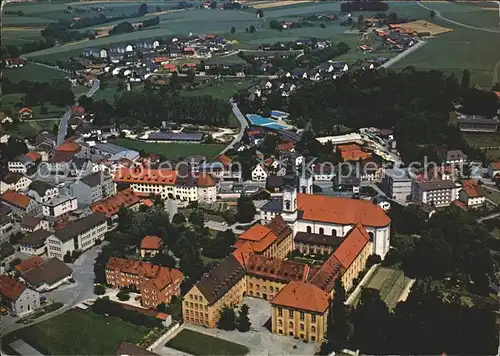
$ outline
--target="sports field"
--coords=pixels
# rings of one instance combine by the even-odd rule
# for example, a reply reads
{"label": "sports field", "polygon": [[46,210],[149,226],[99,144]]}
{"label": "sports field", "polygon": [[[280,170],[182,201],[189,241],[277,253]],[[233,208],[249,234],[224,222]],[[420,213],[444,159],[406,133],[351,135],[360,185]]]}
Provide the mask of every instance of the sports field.
{"label": "sports field", "polygon": [[381,299],[386,303],[389,309],[393,309],[399,300],[404,289],[410,281],[410,279],[406,277],[402,271],[379,267],[368,282],[364,287],[371,288],[379,290]]}

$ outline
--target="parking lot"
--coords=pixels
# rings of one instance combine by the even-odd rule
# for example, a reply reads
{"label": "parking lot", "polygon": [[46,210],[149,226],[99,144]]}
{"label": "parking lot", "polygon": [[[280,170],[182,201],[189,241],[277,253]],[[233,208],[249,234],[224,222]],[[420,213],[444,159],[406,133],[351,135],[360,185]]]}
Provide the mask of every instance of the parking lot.
{"label": "parking lot", "polygon": [[251,355],[281,355],[285,354],[294,355],[314,355],[319,344],[313,343],[306,343],[289,337],[272,334],[270,330],[271,324],[271,306],[269,302],[261,299],[245,297],[244,301],[249,307],[249,316],[251,324],[251,331],[244,333],[237,331],[228,331],[217,329],[210,329],[195,325],[189,324],[184,324],[185,328],[240,344],[249,347]]}

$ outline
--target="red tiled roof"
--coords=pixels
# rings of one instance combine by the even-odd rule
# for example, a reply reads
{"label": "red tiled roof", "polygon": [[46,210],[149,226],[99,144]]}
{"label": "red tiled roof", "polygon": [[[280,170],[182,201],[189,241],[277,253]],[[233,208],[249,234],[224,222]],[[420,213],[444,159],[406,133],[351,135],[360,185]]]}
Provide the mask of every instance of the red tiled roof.
{"label": "red tiled roof", "polygon": [[174,185],[177,177],[176,171],[164,169],[141,169],[141,167],[134,168],[121,168],[116,172],[114,180],[115,182],[132,183],[158,184],[163,185]]}
{"label": "red tiled roof", "polygon": [[292,142],[288,142],[286,143],[278,144],[277,147],[278,151],[289,151],[295,148],[295,144]]}
{"label": "red tiled roof", "polygon": [[363,151],[361,146],[360,146],[356,144],[346,144],[344,145],[338,145],[337,147],[341,154],[345,162],[346,161],[356,161],[360,159],[369,159],[372,157],[371,153]]}
{"label": "red tiled roof", "polygon": [[164,63],[163,66],[164,69],[172,71],[176,71],[177,69],[177,68],[174,64]]}
{"label": "red tiled roof", "polygon": [[42,155],[37,152],[31,151],[27,153],[26,152],[25,157],[26,157],[32,160],[33,161],[37,161],[35,160],[41,159]]}
{"label": "red tiled roof", "polygon": [[278,280],[285,283],[292,281],[304,281],[308,280],[309,268],[308,264],[298,262],[281,260],[277,258],[260,255],[251,253],[248,257],[245,262],[247,273],[264,278]]}
{"label": "red tiled roof", "polygon": [[162,290],[177,279],[183,279],[183,274],[178,270],[152,264],[152,263],[113,257],[111,256],[106,265],[106,270],[116,270],[127,273],[150,279],[149,283],[155,286],[158,290]]}
{"label": "red tiled roof", "polygon": [[146,236],[141,240],[140,249],[157,250],[161,249],[162,244],[162,240],[160,237],[156,236],[155,236],[150,235]]}
{"label": "red tiled roof", "polygon": [[18,112],[18,113],[22,113],[27,112],[32,113],[32,110],[30,108],[25,107],[21,108]]}
{"label": "red tiled roof", "polygon": [[21,273],[23,273],[32,269],[42,264],[45,261],[39,256],[34,256],[22,261],[22,262],[15,266],[15,269]]}
{"label": "red tiled roof", "polygon": [[340,262],[341,266],[346,270],[349,268],[359,254],[368,243],[370,238],[366,230],[362,224],[358,222],[348,233],[344,238],[344,240],[339,247],[335,250],[334,255],[336,259]]}
{"label": "red tiled roof", "polygon": [[211,187],[216,185],[216,181],[215,180],[210,174],[206,173],[202,173],[198,176],[197,181],[197,185],[201,187]]}
{"label": "red tiled roof", "polygon": [[149,199],[145,199],[144,198],[143,203],[145,206],[149,207],[153,206],[153,202]]}
{"label": "red tiled roof", "polygon": [[390,224],[391,220],[379,206],[369,201],[327,196],[305,194],[297,193],[298,208],[301,212],[300,219],[322,222],[327,222],[345,225],[355,224],[359,222],[366,226],[377,227],[384,227]]}
{"label": "red tiled roof", "polygon": [[6,275],[0,275],[0,295],[12,301],[17,300],[21,294],[26,290],[26,286],[18,282],[10,277]]}
{"label": "red tiled roof", "polygon": [[108,218],[118,213],[120,208],[127,208],[136,204],[139,202],[139,197],[135,194],[131,188],[127,188],[101,201],[96,203],[91,206],[91,210],[95,213],[96,212],[101,212],[105,213]]}
{"label": "red tiled roof", "polygon": [[11,191],[7,191],[3,193],[1,197],[3,201],[7,201],[6,202],[19,207],[23,209],[26,209],[30,203],[32,199],[29,196],[17,193],[18,192]]}
{"label": "red tiled roof", "polygon": [[490,163],[491,166],[493,170],[500,170],[500,161],[496,161],[498,162],[494,162]]}
{"label": "red tiled roof", "polygon": [[484,196],[484,195],[480,190],[477,180],[473,179],[468,179],[470,180],[466,180],[462,181],[463,187],[463,189],[469,198],[473,198],[480,197]]}
{"label": "red tiled roof", "polygon": [[333,290],[335,281],[338,278],[345,272],[345,268],[343,268],[339,260],[338,260],[333,253],[322,266],[318,269],[309,282],[315,285],[328,293],[329,293]]}
{"label": "red tiled roof", "polygon": [[272,304],[296,309],[310,311],[319,313],[323,313],[327,310],[329,303],[329,297],[327,293],[316,286],[315,285],[302,282],[289,282],[271,301]]}
{"label": "red tiled roof", "polygon": [[85,108],[81,106],[72,106],[71,110],[72,110],[73,113],[77,113],[81,114],[85,113]]}
{"label": "red tiled roof", "polygon": [[230,166],[232,162],[231,158],[225,155],[220,155],[216,157],[215,160],[221,163],[226,167]]}
{"label": "red tiled roof", "polygon": [[66,142],[61,145],[57,147],[56,146],[56,151],[61,152],[71,152],[76,153],[80,151],[81,149],[80,145],[74,142]]}

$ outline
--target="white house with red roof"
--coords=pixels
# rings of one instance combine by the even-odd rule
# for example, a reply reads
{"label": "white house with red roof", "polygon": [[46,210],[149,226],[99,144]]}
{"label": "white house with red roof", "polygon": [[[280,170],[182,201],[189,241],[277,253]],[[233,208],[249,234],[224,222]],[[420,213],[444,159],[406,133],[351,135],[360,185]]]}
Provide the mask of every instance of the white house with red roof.
{"label": "white house with red roof", "polygon": [[479,186],[477,180],[473,179],[470,179],[462,181],[463,186],[459,193],[459,200],[464,203],[468,207],[476,207],[480,206],[484,204],[486,200],[486,198]]}
{"label": "white house with red roof", "polygon": [[0,294],[3,304],[16,316],[22,316],[40,307],[40,296],[38,292],[17,281],[6,275],[0,275]]}

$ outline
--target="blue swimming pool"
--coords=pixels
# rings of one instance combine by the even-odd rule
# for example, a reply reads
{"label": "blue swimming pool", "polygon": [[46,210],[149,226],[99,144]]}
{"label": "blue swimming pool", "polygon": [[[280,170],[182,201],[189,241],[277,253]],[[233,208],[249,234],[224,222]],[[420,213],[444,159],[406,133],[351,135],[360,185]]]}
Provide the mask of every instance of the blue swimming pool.
{"label": "blue swimming pool", "polygon": [[267,118],[261,116],[256,114],[246,114],[247,118],[250,122],[252,125],[265,127],[266,128],[281,130],[281,129],[285,129],[286,127],[280,124],[279,124],[274,120]]}

